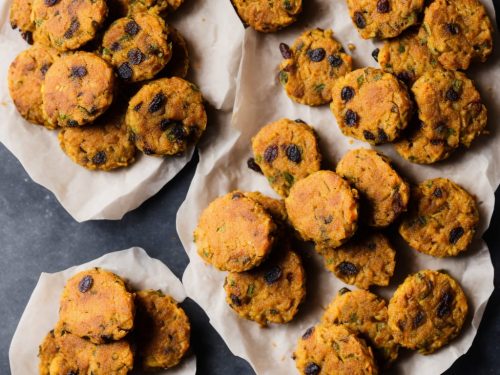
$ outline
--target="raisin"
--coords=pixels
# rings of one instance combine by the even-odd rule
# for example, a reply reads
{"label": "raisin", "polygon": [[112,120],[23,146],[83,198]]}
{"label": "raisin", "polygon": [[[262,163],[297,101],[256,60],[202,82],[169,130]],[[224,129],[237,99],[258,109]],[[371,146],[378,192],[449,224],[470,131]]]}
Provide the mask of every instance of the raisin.
{"label": "raisin", "polygon": [[400,330],[400,331],[404,331],[406,327],[406,322],[402,320],[398,320],[397,325]]}
{"label": "raisin", "polygon": [[361,29],[364,29],[366,26],[366,22],[364,17],[362,13],[358,11],[354,13],[354,21],[357,27]]}
{"label": "raisin", "polygon": [[378,62],[378,58],[380,50],[381,49],[377,48],[373,50],[371,56],[372,54],[373,59],[377,62]]}
{"label": "raisin", "polygon": [[232,303],[236,306],[241,306],[242,304],[242,303],[241,299],[237,296],[233,294],[231,294],[230,297]]}
{"label": "raisin", "polygon": [[93,278],[89,275],[85,275],[80,281],[78,285],[78,288],[81,293],[85,293],[90,290],[93,284]]}
{"label": "raisin", "polygon": [[57,4],[59,0],[44,0],[44,2],[47,7],[51,7]]}
{"label": "raisin", "polygon": [[460,98],[460,94],[452,88],[451,88],[449,89],[448,89],[445,95],[447,100],[454,102],[458,101]]}
{"label": "raisin", "polygon": [[70,118],[67,122],[67,125],[70,127],[75,127],[79,125],[78,121],[71,119]]}
{"label": "raisin", "polygon": [[304,370],[304,374],[307,375],[316,375],[320,373],[321,369],[321,367],[315,363],[312,362],[307,364]]}
{"label": "raisin", "polygon": [[289,144],[286,148],[285,152],[288,159],[293,162],[297,164],[301,162],[302,158],[301,156],[301,152],[298,146],[294,144]]}
{"label": "raisin", "polygon": [[330,55],[329,57],[328,55],[328,60],[329,64],[333,67],[337,67],[341,66],[343,62],[342,58],[338,55]]}
{"label": "raisin", "polygon": [[323,60],[325,58],[326,52],[323,48],[315,48],[317,49],[309,50],[307,53],[308,56],[311,61],[315,62],[319,62]]}
{"label": "raisin", "polygon": [[353,111],[350,109],[348,109],[345,114],[344,119],[345,124],[350,127],[356,126],[358,123],[359,119],[357,113]]}
{"label": "raisin", "polygon": [[187,137],[186,131],[185,131],[182,123],[178,122],[174,122],[172,127],[171,127],[168,135],[168,139],[171,141],[181,141],[186,139]]}
{"label": "raisin", "polygon": [[264,159],[267,163],[271,163],[277,158],[278,154],[278,146],[276,145],[272,145],[267,147],[264,153]]}
{"label": "raisin", "polygon": [[386,142],[388,141],[388,137],[384,130],[379,128],[378,131],[378,138],[379,142]]}
{"label": "raisin", "polygon": [[78,375],[78,372],[71,370],[65,375]]}
{"label": "raisin", "polygon": [[127,54],[128,60],[131,64],[135,65],[139,65],[145,58],[145,55],[137,48],[136,48],[129,50],[129,52]]}
{"label": "raisin", "polygon": [[443,194],[441,188],[437,187],[439,188],[437,188],[433,191],[433,195],[438,198],[441,198]]}
{"label": "raisin", "polygon": [[412,80],[412,78],[410,74],[406,71],[404,71],[397,74],[397,78],[401,81],[406,84],[410,84]]}
{"label": "raisin", "polygon": [[282,270],[280,266],[274,266],[274,267],[267,271],[264,276],[264,279],[267,284],[270,285],[278,281],[282,275]]}
{"label": "raisin", "polygon": [[352,276],[356,275],[359,271],[356,266],[352,263],[345,261],[343,262],[341,262],[338,266],[338,271],[342,274],[348,276]]}
{"label": "raisin", "polygon": [[377,3],[377,11],[380,13],[388,13],[390,10],[390,5],[388,0],[379,0]]}
{"label": "raisin", "polygon": [[463,228],[459,226],[452,229],[449,236],[449,242],[452,244],[456,244],[461,237],[462,237],[464,233],[464,229]]}
{"label": "raisin", "polygon": [[28,44],[32,45],[34,43],[33,36],[32,32],[28,31],[21,31],[21,36]]}
{"label": "raisin", "polygon": [[292,52],[288,45],[284,43],[280,43],[279,45],[279,49],[284,59],[290,59],[292,56]]}
{"label": "raisin", "polygon": [[132,78],[133,72],[130,66],[127,62],[125,62],[118,67],[118,73],[119,77],[125,80],[128,80]]}
{"label": "raisin", "polygon": [[436,145],[435,146],[444,144],[444,141],[439,139],[431,139],[430,142],[432,145]]}
{"label": "raisin", "polygon": [[41,68],[40,67],[40,71],[44,77],[47,72],[50,66],[47,64],[43,64]]}
{"label": "raisin", "polygon": [[367,130],[364,130],[363,133],[364,137],[366,140],[370,140],[374,141],[376,139],[374,134],[371,132]]}
{"label": "raisin", "polygon": [[314,331],[314,327],[311,327],[307,329],[302,336],[302,339],[307,339],[311,336]]}
{"label": "raisin", "polygon": [[295,119],[294,121],[297,123],[306,124],[306,122],[301,119]]}
{"label": "raisin", "polygon": [[259,165],[256,163],[254,158],[252,157],[250,157],[247,161],[247,167],[252,170],[258,173],[261,173],[262,175],[262,171]]}
{"label": "raisin", "polygon": [[138,103],[137,105],[135,105],[133,109],[135,110],[133,111],[137,111],[136,112],[140,110],[143,104],[143,102]]}
{"label": "raisin", "polygon": [[94,164],[99,165],[103,164],[106,162],[107,158],[106,153],[103,151],[99,151],[93,156],[92,161]]}
{"label": "raisin", "polygon": [[239,192],[237,192],[233,194],[231,198],[233,200],[239,199],[243,197],[243,194]]}
{"label": "raisin", "polygon": [[80,24],[79,20],[75,17],[73,18],[72,19],[69,28],[65,31],[64,36],[64,38],[69,39],[73,37],[76,31],[80,28]]}
{"label": "raisin", "polygon": [[[160,128],[162,131],[166,131],[169,127],[177,126],[175,125],[182,127],[182,123],[181,123],[177,121],[167,119],[163,119],[160,123]],[[184,134],[183,128],[182,131]]]}
{"label": "raisin", "polygon": [[341,93],[341,99],[346,102],[350,101],[354,96],[355,94],[355,92],[353,88],[349,86],[346,86],[342,88]]}
{"label": "raisin", "polygon": [[441,295],[439,305],[438,303],[437,310],[437,315],[440,319],[450,314],[454,297],[450,290],[447,290]]}
{"label": "raisin", "polygon": [[340,295],[343,295],[350,292],[350,289],[349,289],[345,287],[344,287],[342,288],[338,291],[339,296]]}
{"label": "raisin", "polygon": [[121,49],[121,46],[119,42],[116,41],[111,44],[110,49],[111,51],[115,52]]}
{"label": "raisin", "polygon": [[160,92],[154,96],[148,107],[148,111],[151,113],[158,112],[165,103],[165,99],[166,99],[163,93]]}
{"label": "raisin", "polygon": [[80,78],[84,77],[88,73],[86,68],[83,66],[75,66],[71,68],[71,76],[73,77]]}
{"label": "raisin", "polygon": [[425,322],[425,314],[424,312],[419,310],[416,315],[413,319],[412,323],[413,329],[417,329],[420,326]]}
{"label": "raisin", "polygon": [[130,20],[125,26],[125,32],[128,34],[132,36],[134,36],[140,31],[140,27],[134,20]]}
{"label": "raisin", "polygon": [[145,146],[143,150],[144,154],[149,155],[154,155],[155,153],[155,152],[152,148],[146,147]]}
{"label": "raisin", "polygon": [[452,35],[456,35],[460,32],[460,28],[458,24],[454,23],[449,23],[445,25],[446,29],[446,31]]}

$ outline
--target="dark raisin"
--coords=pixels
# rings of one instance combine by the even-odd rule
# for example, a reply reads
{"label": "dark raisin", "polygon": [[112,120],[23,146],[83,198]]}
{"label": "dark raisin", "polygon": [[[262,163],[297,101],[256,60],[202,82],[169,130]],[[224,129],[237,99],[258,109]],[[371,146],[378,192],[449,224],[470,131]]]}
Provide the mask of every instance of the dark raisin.
{"label": "dark raisin", "polygon": [[152,148],[146,147],[145,146],[143,150],[144,154],[149,155],[154,155],[155,153],[155,152]]}
{"label": "dark raisin", "polygon": [[106,153],[103,151],[99,151],[93,156],[92,161],[94,164],[99,165],[103,164],[106,162],[107,158]]}
{"label": "dark raisin", "polygon": [[128,34],[132,36],[134,36],[140,31],[140,27],[134,20],[130,20],[125,26],[125,32]]}
{"label": "dark raisin", "polygon": [[252,170],[258,173],[261,173],[262,175],[262,171],[259,165],[256,163],[254,158],[252,157],[250,157],[247,161],[247,167]]}
{"label": "dark raisin", "polygon": [[148,111],[151,113],[158,112],[165,103],[165,99],[166,99],[163,93],[159,92],[161,93],[157,93],[153,98],[148,107]]}
{"label": "dark raisin", "polygon": [[361,29],[364,29],[366,26],[366,22],[364,17],[362,13],[358,11],[354,13],[354,21],[357,27]]}
{"label": "dark raisin", "polygon": [[232,200],[234,200],[239,199],[243,197],[243,194],[239,192],[237,192],[232,195]]}
{"label": "dark raisin", "polygon": [[44,0],[44,2],[47,7],[51,7],[58,3],[59,0]]}
{"label": "dark raisin", "polygon": [[230,297],[232,303],[236,306],[241,306],[242,304],[241,299],[237,296],[233,294],[231,294]]}
{"label": "dark raisin", "polygon": [[73,77],[80,78],[84,77],[88,73],[86,68],[83,66],[75,66],[71,68],[71,76]]}
{"label": "dark raisin", "polygon": [[314,327],[311,327],[307,329],[302,336],[302,339],[307,339],[311,336],[314,331]]}
{"label": "dark raisin", "polygon": [[359,271],[356,266],[352,263],[345,261],[339,264],[337,268],[340,273],[347,276],[352,276],[356,275]]}
{"label": "dark raisin", "polygon": [[78,285],[78,288],[81,293],[85,293],[90,290],[93,284],[93,278],[89,275],[85,275],[80,281]]}
{"label": "dark raisin", "polygon": [[376,139],[374,134],[371,132],[367,130],[364,130],[363,133],[365,139],[368,140],[372,140],[372,141]]}
{"label": "dark raisin", "polygon": [[140,110],[143,104],[143,102],[138,103],[137,105],[135,105],[133,109],[135,110],[133,111],[137,111],[136,112]]}
{"label": "dark raisin", "polygon": [[73,37],[76,31],[80,28],[80,24],[79,20],[75,17],[73,18],[72,19],[69,28],[65,31],[64,36],[64,38],[69,39]]}
{"label": "dark raisin", "polygon": [[33,36],[33,35],[31,31],[21,31],[21,36],[28,44],[32,45],[34,43]]}
{"label": "dark raisin", "polygon": [[306,124],[306,122],[301,119],[296,119],[294,120],[297,124],[298,123]]}
{"label": "dark raisin", "polygon": [[128,80],[132,78],[133,72],[130,66],[127,62],[125,62],[118,67],[118,73],[119,77],[125,80]]}
{"label": "dark raisin", "polygon": [[117,41],[116,41],[111,44],[110,49],[111,51],[115,52],[121,49],[121,46],[119,42]]}
{"label": "dark raisin", "polygon": [[388,137],[384,130],[379,128],[378,131],[378,137],[377,137],[379,142],[386,142],[388,141]]}
{"label": "dark raisin", "polygon": [[264,159],[267,163],[271,163],[277,158],[278,154],[278,146],[276,145],[272,145],[267,147],[264,153]]}
{"label": "dark raisin", "polygon": [[289,144],[286,148],[285,152],[288,159],[293,162],[297,164],[301,162],[302,158],[301,156],[301,152],[298,146],[294,144]]}
{"label": "dark raisin", "polygon": [[437,145],[441,145],[445,142],[443,140],[437,139],[431,139],[430,142],[431,144],[437,146]]}
{"label": "dark raisin", "polygon": [[162,131],[166,131],[169,127],[172,127],[176,125],[180,125],[182,128],[182,123],[180,123],[177,121],[167,119],[163,119],[160,123],[160,128]]}
{"label": "dark raisin", "polygon": [[426,317],[424,312],[420,310],[419,310],[416,315],[413,319],[412,323],[413,329],[416,329],[424,323]]}
{"label": "dark raisin", "polygon": [[401,81],[406,84],[410,84],[412,80],[411,74],[406,71],[404,71],[397,74],[397,78]]}
{"label": "dark raisin", "polygon": [[45,75],[48,70],[50,66],[47,64],[43,64],[41,68],[40,67],[40,71],[45,77]]}
{"label": "dark raisin", "polygon": [[284,59],[290,59],[292,56],[292,52],[288,45],[284,43],[280,43],[279,45],[279,49]]}
{"label": "dark raisin", "polygon": [[145,55],[137,48],[136,48],[129,50],[128,54],[127,52],[128,61],[133,65],[138,65],[145,59]]}
{"label": "dark raisin", "polygon": [[371,56],[372,54],[372,56],[377,63],[378,61],[378,57],[380,50],[381,49],[377,48],[373,50]]}
{"label": "dark raisin", "polygon": [[402,320],[398,320],[397,324],[398,328],[402,331],[404,331],[406,327],[406,322]]}
{"label": "dark raisin", "polygon": [[460,98],[460,94],[452,88],[451,88],[449,89],[448,89],[445,95],[447,100],[454,102],[458,101]]}
{"label": "dark raisin", "polygon": [[67,125],[70,127],[75,127],[79,125],[78,121],[71,119],[70,118],[67,122]]}
{"label": "dark raisin", "polygon": [[437,132],[441,134],[442,134],[448,131],[448,128],[445,122],[441,121],[435,126],[436,133]]}
{"label": "dark raisin", "polygon": [[441,198],[443,194],[441,188],[439,188],[439,187],[435,189],[433,193],[434,196],[438,198]]}
{"label": "dark raisin", "polygon": [[354,96],[355,94],[355,92],[353,88],[349,86],[346,86],[342,88],[341,93],[341,99],[346,102],[350,101]]}
{"label": "dark raisin", "polygon": [[380,13],[388,13],[390,10],[390,5],[388,0],[379,0],[377,3],[377,11]]}
{"label": "dark raisin", "polygon": [[321,367],[315,363],[312,362],[307,364],[304,370],[304,374],[307,375],[316,375],[320,373],[321,369]]}
{"label": "dark raisin", "polygon": [[449,23],[445,25],[447,32],[451,34],[452,35],[456,35],[460,32],[460,28],[458,24],[454,23]]}
{"label": "dark raisin", "polygon": [[330,55],[329,57],[328,55],[328,60],[329,64],[333,67],[337,67],[341,66],[343,62],[342,58],[338,55]]}
{"label": "dark raisin", "polygon": [[344,287],[342,288],[338,291],[339,296],[340,295],[342,295],[350,292],[350,289],[349,289],[345,287]]}
{"label": "dark raisin", "polygon": [[264,279],[266,283],[270,285],[278,281],[282,275],[282,270],[280,266],[274,266],[264,274]]}
{"label": "dark raisin", "polygon": [[441,295],[439,305],[438,303],[437,311],[437,315],[440,319],[450,314],[454,297],[450,290],[447,290]]}
{"label": "dark raisin", "polygon": [[344,119],[345,124],[350,127],[356,126],[358,123],[359,119],[357,113],[353,111],[350,109],[348,109],[345,114]]}
{"label": "dark raisin", "polygon": [[170,128],[168,135],[168,139],[171,141],[182,141],[186,139],[187,135],[183,125],[181,122],[174,122],[172,126]]}
{"label": "dark raisin", "polygon": [[319,62],[323,60],[325,58],[326,52],[323,48],[315,48],[317,49],[309,50],[307,53],[308,56],[311,61],[315,62]]}
{"label": "dark raisin", "polygon": [[459,226],[452,229],[449,236],[449,242],[452,244],[456,244],[461,237],[462,237],[464,233],[464,229],[463,228]]}
{"label": "dark raisin", "polygon": [[76,371],[71,370],[65,375],[78,375],[78,372]]}

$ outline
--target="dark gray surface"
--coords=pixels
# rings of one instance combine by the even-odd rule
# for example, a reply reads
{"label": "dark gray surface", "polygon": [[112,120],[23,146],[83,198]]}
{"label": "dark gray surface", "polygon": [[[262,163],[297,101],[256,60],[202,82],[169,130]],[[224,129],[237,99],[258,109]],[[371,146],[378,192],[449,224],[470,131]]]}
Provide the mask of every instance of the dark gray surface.
{"label": "dark gray surface", "polygon": [[[0,374],[10,374],[8,359],[9,344],[20,317],[41,272],[53,272],[94,259],[110,251],[137,246],[143,247],[150,255],[163,261],[180,278],[188,260],[175,231],[175,218],[177,210],[185,196],[196,165],[196,160],[192,161],[181,173],[155,196],[134,211],[129,213],[120,221],[95,221],[78,224],[65,211],[50,192],[30,180],[20,163],[0,144],[0,281],[0,316],[2,320],[0,327]],[[249,365],[244,361],[232,355],[218,335],[210,325],[204,312],[191,300],[183,304],[193,324],[192,344],[198,360],[198,374],[206,375],[217,374],[254,374]],[[448,374],[498,374],[500,366],[500,347],[498,338],[500,334],[500,293],[496,290],[488,306],[478,334],[469,353],[457,361]],[[500,230],[500,213],[497,209],[490,229],[485,236],[490,248],[495,266],[500,268]],[[500,282],[496,276],[495,287]]]}

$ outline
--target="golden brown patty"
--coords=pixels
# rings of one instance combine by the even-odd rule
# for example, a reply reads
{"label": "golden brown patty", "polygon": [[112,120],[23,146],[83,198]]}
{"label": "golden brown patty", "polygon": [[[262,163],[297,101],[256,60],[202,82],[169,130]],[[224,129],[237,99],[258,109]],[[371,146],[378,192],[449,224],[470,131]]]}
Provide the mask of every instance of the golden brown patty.
{"label": "golden brown patty", "polygon": [[100,170],[107,171],[121,167],[125,167],[131,164],[135,161],[136,148],[134,144],[130,139],[125,122],[125,109],[127,108],[120,103],[109,110],[93,124],[82,127],[64,128],[60,131],[58,136],[61,148],[74,162],[90,170]]}
{"label": "golden brown patty", "polygon": [[274,32],[295,22],[302,9],[302,0],[289,0],[270,2],[266,0],[231,0],[233,5],[242,21],[257,31],[266,32]]}
{"label": "golden brown patty", "polygon": [[21,33],[21,35],[28,43],[32,44],[33,40],[32,38],[32,34],[35,29],[35,25],[30,16],[31,16],[32,4],[33,0],[13,0],[11,4],[10,11],[10,24],[13,29],[18,28]]}
{"label": "golden brown patty", "polygon": [[352,58],[344,52],[342,45],[334,39],[332,30],[313,29],[305,32],[296,39],[291,48],[284,43],[280,43],[280,50],[284,59],[280,65],[279,80],[290,98],[299,103],[314,106],[329,103],[332,99],[331,94],[332,86],[336,79],[351,71],[352,67]]}
{"label": "golden brown patty", "polygon": [[98,268],[94,268],[78,273],[67,281],[61,297],[59,323],[63,331],[71,333],[77,336],[87,338],[93,343],[100,344],[112,340],[118,340],[124,337],[133,327],[135,311],[134,300],[134,295],[128,292],[123,280],[115,274]]}
{"label": "golden brown patty", "polygon": [[226,301],[237,314],[243,318],[255,321],[264,327],[269,323],[286,323],[292,320],[298,311],[298,307],[305,297],[305,272],[300,257],[286,246],[274,249],[270,258],[260,266],[252,270],[240,273],[233,272],[228,274],[225,280],[224,288],[226,292]]}
{"label": "golden brown patty", "polygon": [[129,102],[126,118],[128,128],[138,149],[149,155],[175,155],[185,152],[189,145],[196,144],[206,127],[207,119],[202,96],[198,89],[194,84],[177,77],[155,80],[143,86]]}
{"label": "golden brown patty", "polygon": [[351,188],[347,182],[334,172],[328,171],[320,171],[312,174],[296,183],[285,200],[286,207],[290,221],[303,239],[313,241],[320,245],[334,248],[339,246],[351,237],[357,229],[358,211],[358,194],[356,190]]}
{"label": "golden brown patty", "polygon": [[379,38],[381,39],[397,37],[402,31],[419,22],[419,16],[423,9],[425,4],[425,0],[347,0],[350,15],[362,38],[368,39],[371,38]]}
{"label": "golden brown patty", "polygon": [[388,364],[397,359],[399,346],[396,343],[388,325],[388,320],[387,305],[384,299],[368,291],[362,290],[349,291],[344,288],[329,305],[322,318],[323,325],[343,325],[367,340],[370,345],[374,348],[376,354],[384,364]]}
{"label": "golden brown patty", "polygon": [[137,312],[136,322],[137,326],[135,330],[137,336],[138,352],[143,368],[147,370],[166,369],[177,365],[186,353],[189,348],[190,334],[190,323],[184,311],[171,296],[164,295],[161,291],[147,290],[137,292],[136,296]]}
{"label": "golden brown patty", "polygon": [[213,200],[200,216],[197,227],[194,232],[194,239],[198,249],[198,254],[208,263],[221,270],[226,270],[234,272],[242,272],[258,266],[269,254],[275,239],[276,226],[267,211],[259,204],[237,190]]}
{"label": "golden brown patty", "polygon": [[343,134],[373,144],[379,144],[394,141],[407,126],[412,113],[412,103],[405,86],[392,75],[375,68],[366,68],[356,70],[336,80],[332,90],[333,100],[331,104],[331,109]]}
{"label": "golden brown patty", "polygon": [[398,287],[391,300],[388,307],[389,325],[397,342],[403,346],[418,351],[423,354],[430,354],[449,342],[460,332],[468,312],[468,306],[466,298],[459,284],[452,278],[444,273],[428,270],[424,270],[410,276]]}
{"label": "golden brown patty", "polygon": [[412,86],[412,91],[418,107],[418,116],[423,125],[422,129],[427,138],[443,140],[450,148],[457,148],[460,144],[469,147],[472,141],[485,130],[487,119],[487,110],[481,101],[481,97],[474,84],[464,73],[440,70],[425,72]]}
{"label": "golden brown patty", "polygon": [[93,121],[108,109],[112,102],[115,81],[112,68],[102,59],[93,53],[83,52],[76,52],[57,59],[47,71],[42,87],[42,107],[44,115],[51,126],[81,126]]}
{"label": "golden brown patty", "polygon": [[168,37],[168,30],[164,20],[155,15],[147,13],[139,13],[132,16],[121,18],[115,21],[107,30],[104,35],[102,43],[102,57],[113,65],[119,77],[125,81],[135,82],[153,78],[156,74],[162,70],[169,61],[172,55],[172,51]]}
{"label": "golden brown patty", "polygon": [[356,149],[350,151],[344,155],[337,165],[336,172],[341,176],[348,180],[358,191],[366,204],[363,208],[363,213],[369,226],[384,227],[392,223],[402,212],[406,211],[410,193],[409,185],[405,182],[391,166],[391,161],[384,155],[373,150],[365,149]]}
{"label": "golden brown patty", "polygon": [[57,51],[49,47],[45,47],[40,45],[35,45],[24,51],[19,54],[10,65],[8,75],[8,80],[10,95],[19,113],[28,121],[35,124],[43,125],[53,130],[54,126],[47,122],[43,116],[41,87],[48,70],[58,56]]}
{"label": "golden brown patty", "polygon": [[36,28],[33,36],[36,42],[47,46],[51,46],[61,51],[73,50],[77,49],[94,38],[105,20],[107,15],[108,9],[105,0],[33,0],[31,18],[35,24]]}
{"label": "golden brown patty", "polygon": [[299,180],[320,169],[321,157],[314,129],[302,122],[294,121],[287,119],[281,119],[263,127],[255,136],[252,140],[252,147],[255,160],[268,180],[272,188],[282,196],[286,197],[289,193],[291,187]]}
{"label": "golden brown patty", "polygon": [[460,69],[466,70],[472,61],[476,60],[484,62],[492,52],[493,45],[492,34],[492,26],[484,7],[479,0],[436,0],[426,9],[422,27],[427,35],[427,44],[444,68],[453,70]]}
{"label": "golden brown patty", "polygon": [[412,189],[410,208],[407,216],[405,216],[399,228],[399,232],[405,241],[413,248],[423,253],[437,257],[454,256],[467,249],[474,237],[479,220],[479,214],[476,201],[468,192],[450,180],[442,178],[437,178],[424,181]]}
{"label": "golden brown patty", "polygon": [[340,325],[331,325],[319,324],[314,327],[309,328],[299,340],[297,347],[294,354],[297,369],[300,374],[305,375],[325,375],[329,374],[342,375],[376,375],[378,372],[372,352],[371,348],[367,346],[365,342],[345,327]]}
{"label": "golden brown patty", "polygon": [[371,232],[366,233],[359,233],[352,239],[345,244],[335,249],[325,248],[317,248],[318,252],[323,255],[326,268],[347,284],[355,285],[360,288],[367,289],[372,285],[387,286],[394,272],[395,264],[395,257],[396,253],[386,236],[381,233]]}

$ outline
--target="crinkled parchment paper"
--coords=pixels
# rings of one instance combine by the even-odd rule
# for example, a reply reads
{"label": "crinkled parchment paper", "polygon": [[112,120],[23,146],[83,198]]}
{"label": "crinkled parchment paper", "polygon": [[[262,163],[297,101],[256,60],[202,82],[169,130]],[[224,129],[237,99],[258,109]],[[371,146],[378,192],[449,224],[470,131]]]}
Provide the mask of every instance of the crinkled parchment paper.
{"label": "crinkled parchment paper", "polygon": [[[182,169],[192,156],[192,148],[184,156],[164,158],[147,157],[139,154],[139,160],[131,167],[110,172],[101,172],[89,171],[71,161],[59,148],[56,132],[29,124],[18,114],[8,92],[7,75],[9,65],[17,54],[28,47],[17,30],[12,30],[9,21],[10,0],[3,0],[0,4],[0,112],[2,122],[0,126],[0,141],[16,156],[33,180],[53,192],[64,208],[78,221],[93,219],[119,219],[127,212],[137,207],[147,199],[155,194]],[[208,127],[212,127],[219,120],[220,112],[230,110],[234,99],[235,79],[241,55],[241,45],[243,32],[229,2],[224,0],[185,0],[185,2],[171,18],[167,18],[167,23],[171,23],[180,30],[187,40],[192,64],[188,79],[198,85],[209,105],[218,110],[209,119]]]}
{"label": "crinkled parchment paper", "polygon": [[[319,134],[323,153],[330,162],[336,163],[347,150],[370,145],[352,140],[341,134],[328,107],[313,108],[291,102],[276,79],[281,58],[278,47],[280,42],[291,43],[304,29],[315,27],[332,28],[338,40],[347,48],[348,42],[357,46],[353,54],[355,67],[377,66],[370,54],[375,47],[372,42],[360,39],[349,18],[345,1],[314,0],[305,2],[306,7],[300,23],[280,33],[264,35],[247,28],[245,33],[232,126],[222,130],[217,141],[202,147],[200,163],[186,199],[178,213],[177,228],[191,261],[183,277],[186,293],[206,310],[212,324],[222,336],[233,353],[247,360],[258,374],[295,374],[295,365],[290,357],[301,334],[320,319],[324,309],[339,289],[345,285],[323,268],[321,259],[310,250],[306,260],[309,270],[308,297],[293,323],[261,329],[256,323],[239,319],[226,303],[223,288],[225,273],[204,264],[198,256],[191,237],[199,214],[214,198],[236,188],[244,190],[259,190],[274,196],[264,177],[246,168],[246,160],[251,156],[250,139],[265,124],[283,117],[300,118],[313,125]],[[493,268],[487,246],[480,238],[489,224],[494,206],[494,192],[500,181],[500,136],[496,122],[500,115],[500,71],[498,53],[500,42],[496,34],[496,54],[470,74],[476,81],[489,109],[489,127],[491,134],[476,141],[472,149],[436,166],[419,166],[406,162],[395,153],[390,145],[378,148],[391,157],[411,182],[417,183],[427,178],[442,176],[451,178],[477,196],[480,206],[481,221],[476,240],[465,255],[454,258],[438,259],[418,253],[397,241],[398,251],[396,273],[389,288],[375,290],[388,299],[408,273],[427,268],[446,270],[459,281],[468,297],[471,313],[461,335],[449,345],[432,355],[426,356],[404,351],[395,365],[395,372],[407,374],[438,374],[448,369],[455,360],[469,349],[476,333],[488,299],[493,290]],[[490,15],[494,20],[493,2],[484,0]]]}
{"label": "crinkled parchment paper", "polygon": [[[30,298],[13,337],[9,352],[10,367],[12,375],[38,374],[38,347],[46,335],[55,325],[58,319],[59,303],[61,293],[67,280],[76,273],[92,267],[99,267],[113,272],[124,278],[136,290],[150,289],[161,290],[165,293],[172,296],[176,301],[181,302],[187,297],[182,284],[164,263],[152,258],[141,248],[135,247],[129,249],[110,253],[90,262],[55,273],[42,273],[36,286]],[[191,352],[178,366],[167,371],[162,371],[157,374],[188,375],[194,375],[196,371],[196,358]]]}

